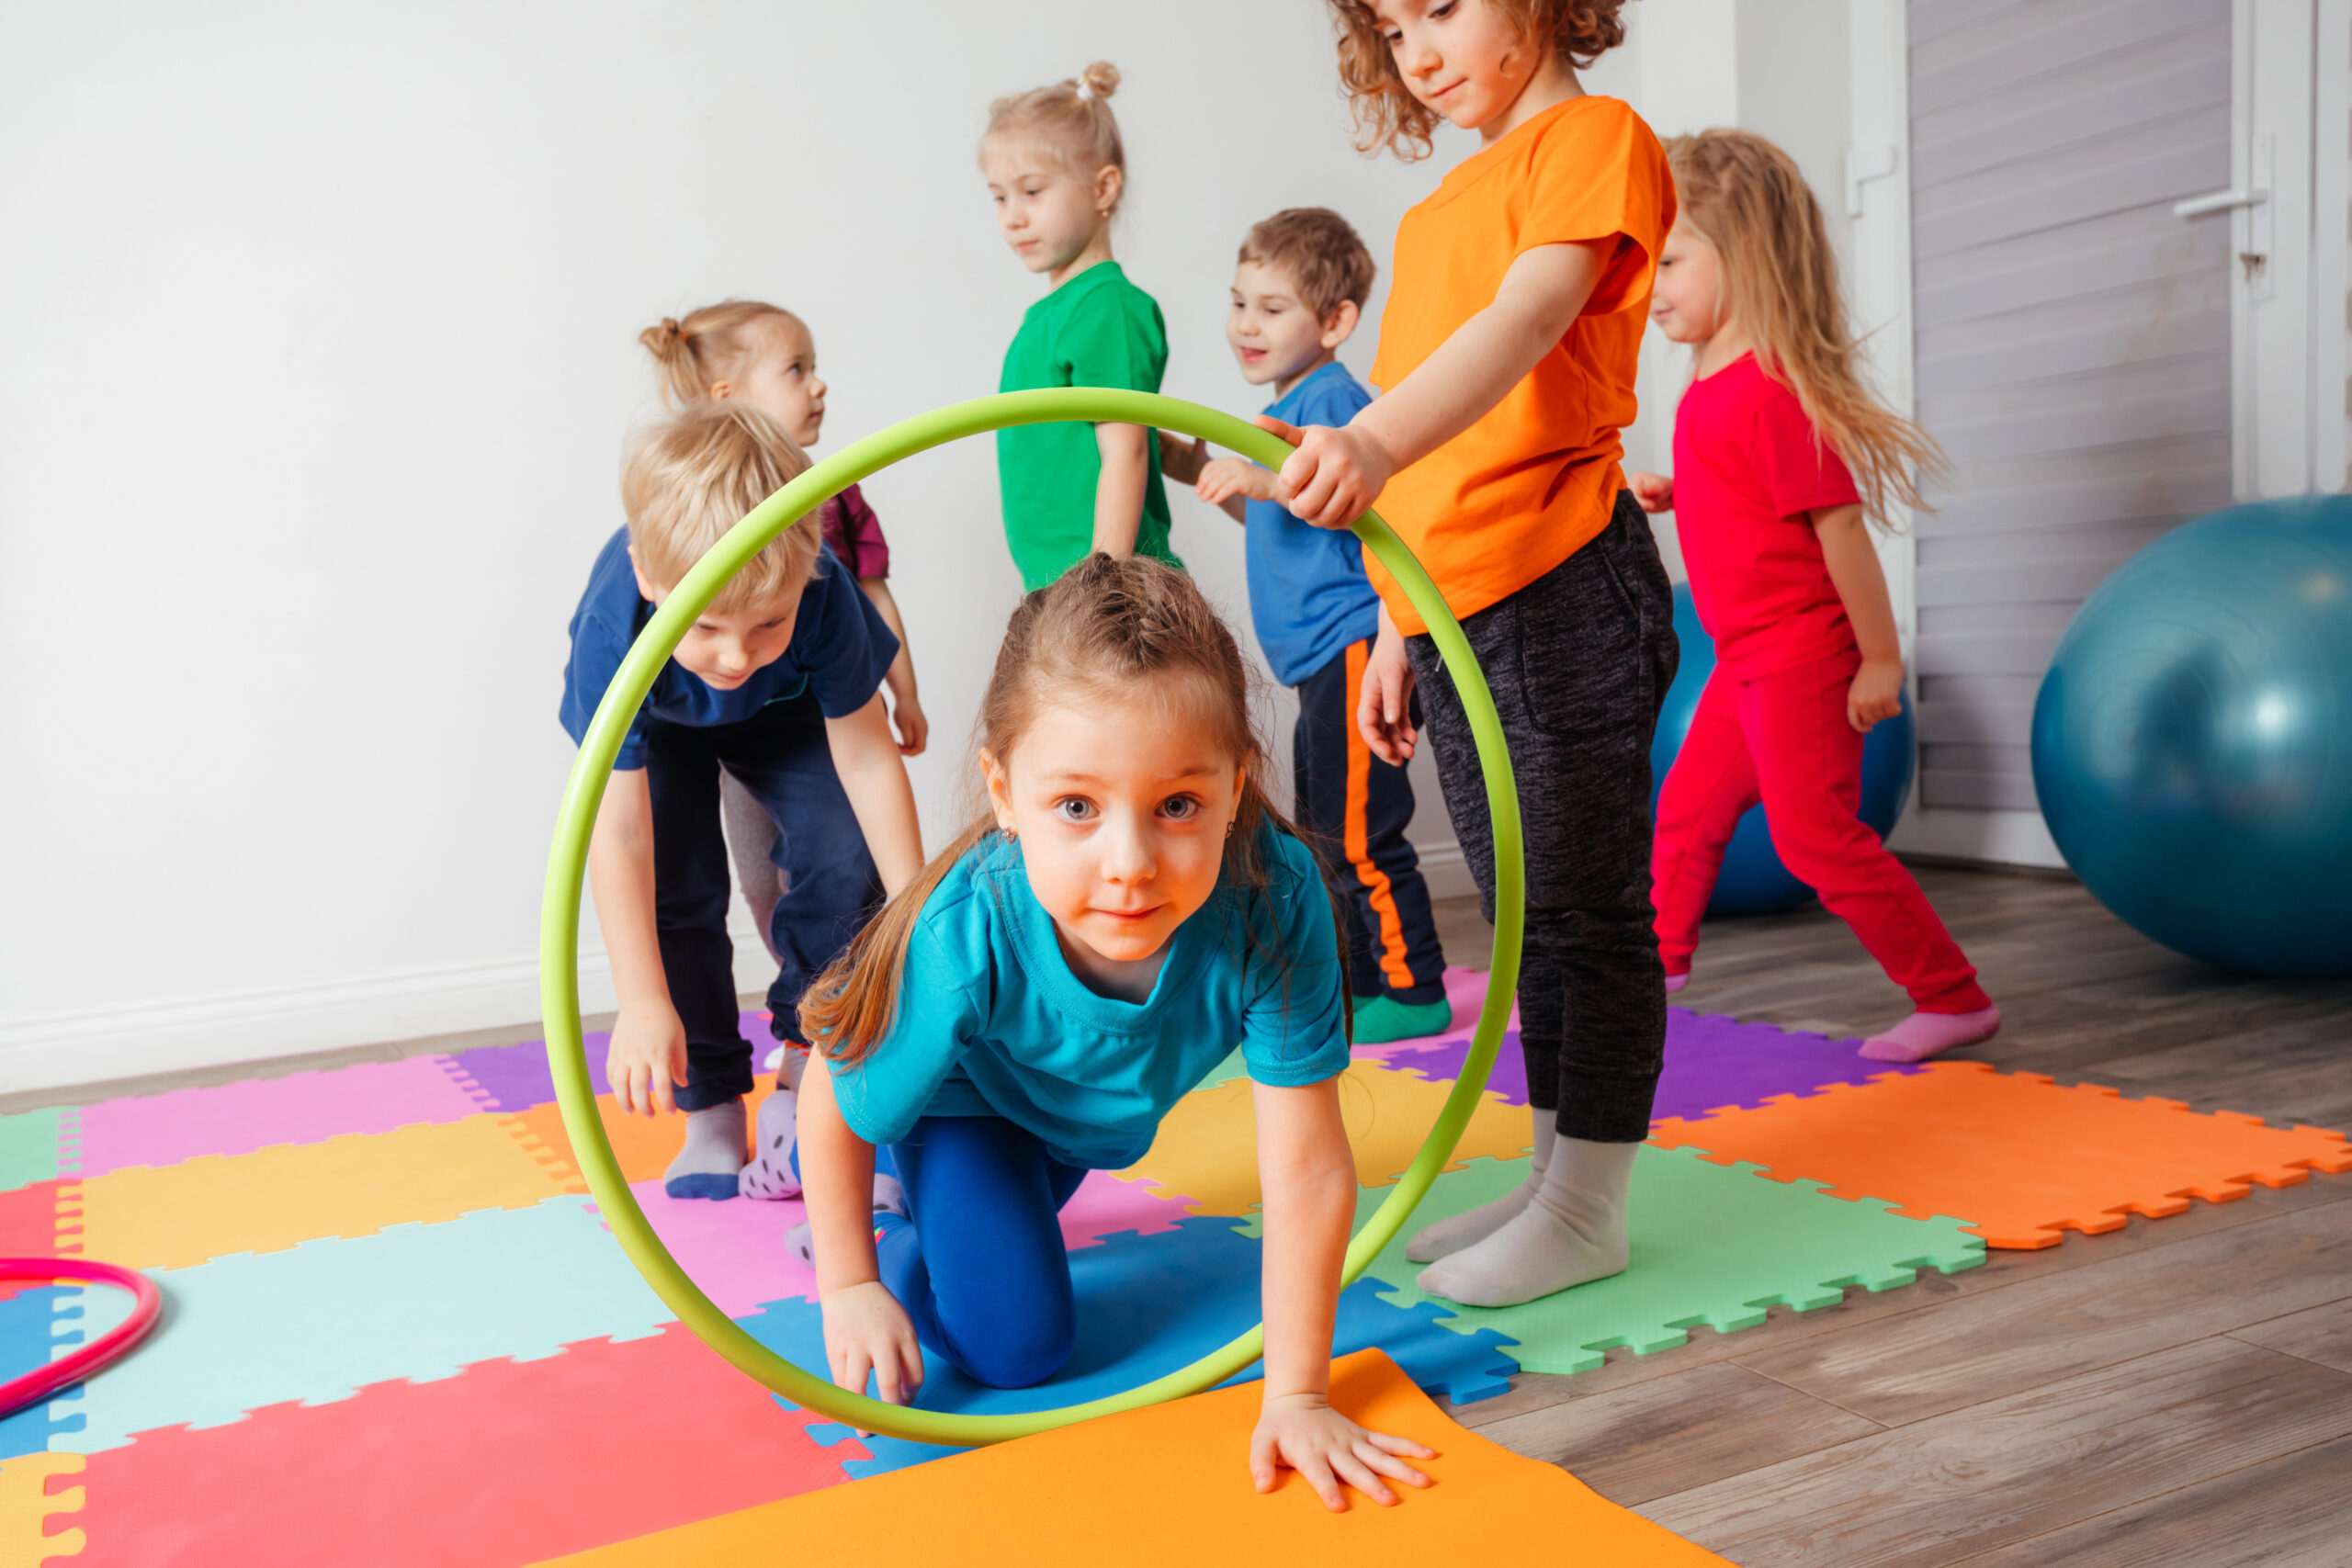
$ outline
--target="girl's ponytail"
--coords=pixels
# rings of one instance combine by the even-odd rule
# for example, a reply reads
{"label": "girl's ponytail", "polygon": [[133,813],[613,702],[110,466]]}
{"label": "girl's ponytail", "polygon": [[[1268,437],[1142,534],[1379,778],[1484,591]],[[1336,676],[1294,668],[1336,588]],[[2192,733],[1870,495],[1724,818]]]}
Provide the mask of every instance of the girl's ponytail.
{"label": "girl's ponytail", "polygon": [[805,993],[797,1014],[801,1038],[814,1044],[831,1062],[850,1066],[865,1057],[891,1028],[913,928],[929,898],[952,868],[978,843],[990,826],[985,819],[971,824],[867,923]]}

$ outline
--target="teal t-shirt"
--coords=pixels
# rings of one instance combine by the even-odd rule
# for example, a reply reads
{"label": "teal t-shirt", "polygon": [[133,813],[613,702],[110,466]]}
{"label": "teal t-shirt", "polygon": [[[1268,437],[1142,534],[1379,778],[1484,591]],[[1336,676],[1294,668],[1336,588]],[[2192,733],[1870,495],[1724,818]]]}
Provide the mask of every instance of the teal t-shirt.
{"label": "teal t-shirt", "polygon": [[[1000,392],[1078,385],[1159,392],[1169,353],[1164,321],[1154,299],[1129,282],[1117,262],[1102,262],[1080,272],[1031,307],[1005,355]],[[1026,592],[1050,583],[1091,550],[1101,457],[1092,424],[1064,422],[1012,427],[997,433],[1000,486],[1006,535]],[[1149,468],[1135,551],[1182,567],[1169,545],[1170,517],[1156,438],[1147,442]]]}
{"label": "teal t-shirt", "polygon": [[952,869],[926,902],[911,932],[892,1030],[856,1067],[834,1070],[836,1100],[846,1122],[858,1136],[876,1145],[900,1141],[922,1115],[1001,1115],[1036,1135],[1059,1160],[1089,1168],[1123,1168],[1144,1156],[1164,1115],[1238,1043],[1253,1080],[1284,1088],[1321,1082],[1349,1064],[1335,931],[1328,890],[1306,846],[1267,827],[1260,839],[1268,881],[1262,892],[1225,885],[1175,931],[1151,995],[1140,1004],[1098,995],[1073,976],[1023,871],[1021,848],[991,833]]}

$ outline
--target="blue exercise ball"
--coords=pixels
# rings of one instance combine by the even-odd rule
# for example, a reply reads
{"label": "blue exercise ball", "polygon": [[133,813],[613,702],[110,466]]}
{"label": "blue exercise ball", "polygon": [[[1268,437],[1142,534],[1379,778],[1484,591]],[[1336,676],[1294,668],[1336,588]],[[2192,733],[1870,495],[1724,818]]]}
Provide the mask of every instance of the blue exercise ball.
{"label": "blue exercise ball", "polygon": [[2058,847],[2083,884],[2116,916],[2169,949],[2224,967],[2277,975],[2352,974],[2352,497],[2313,497],[2235,507],[2180,527],[2139,550],[2094,592],[2070,623],[2040,688],[2031,727],[2032,768],[2041,807]]}
{"label": "blue exercise ball", "polygon": [[[1783,866],[1771,843],[1765,811],[1759,804],[1744,813],[1727,850],[1707,908],[1711,915],[1743,915],[1793,909],[1812,900],[1814,892]],[[1712,641],[1700,622],[1688,583],[1674,588],[1674,626],[1680,643],[1680,664],[1662,709],[1650,750],[1653,818],[1662,784],[1690,727],[1700,695],[1716,663]],[[1883,839],[1891,830],[1908,799],[1914,771],[1913,721],[1907,696],[1897,717],[1875,725],[1864,742],[1860,818]]]}

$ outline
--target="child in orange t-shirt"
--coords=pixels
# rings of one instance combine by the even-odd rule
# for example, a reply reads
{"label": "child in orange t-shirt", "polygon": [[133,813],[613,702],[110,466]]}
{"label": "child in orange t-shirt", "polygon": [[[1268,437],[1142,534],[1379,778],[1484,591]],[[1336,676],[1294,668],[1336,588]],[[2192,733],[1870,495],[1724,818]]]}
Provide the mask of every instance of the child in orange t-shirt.
{"label": "child in orange t-shirt", "polygon": [[[1642,510],[1624,491],[1619,429],[1634,416],[1636,358],[1657,255],[1675,215],[1672,182],[1658,141],[1623,102],[1584,95],[1576,70],[1623,39],[1619,0],[1536,0],[1505,9],[1498,0],[1330,0],[1340,25],[1340,73],[1369,141],[1415,156],[1442,117],[1486,141],[1402,220],[1373,379],[1386,392],[1341,428],[1278,429],[1301,446],[1279,474],[1293,513],[1319,526],[1342,527],[1375,502],[1429,570],[1466,634],[1494,694],[1521,787],[1529,908],[1519,998],[1533,1121],[1532,1179],[1508,1197],[1428,1226],[1408,1244],[1424,1291],[1468,1304],[1509,1305],[1622,1271],[1627,1265],[1626,1195],[1664,1055],[1665,987],[1650,899],[1649,740],[1678,660],[1668,583]],[[1407,699],[1418,681],[1447,804],[1492,918],[1493,842],[1479,763],[1462,704],[1429,636],[1391,578],[1367,558],[1385,606],[1356,719],[1370,744],[1390,761],[1410,757],[1418,739]]]}

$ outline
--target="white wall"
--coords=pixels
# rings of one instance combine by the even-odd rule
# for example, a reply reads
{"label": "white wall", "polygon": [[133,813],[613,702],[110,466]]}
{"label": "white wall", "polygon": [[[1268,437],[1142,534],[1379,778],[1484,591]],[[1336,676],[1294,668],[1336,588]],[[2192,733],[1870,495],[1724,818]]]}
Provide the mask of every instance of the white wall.
{"label": "white wall", "polygon": [[[232,5],[92,4],[0,11],[0,650],[17,674],[0,805],[0,1091],[511,1021],[534,1016],[537,896],[570,745],[554,720],[568,618],[596,547],[619,520],[614,484],[624,432],[655,406],[636,332],[660,316],[732,294],[786,302],[811,321],[833,392],[828,446],[995,384],[1002,347],[1039,288],[996,241],[972,152],[990,96],[1115,61],[1134,179],[1119,254],[1170,319],[1170,392],[1247,412],[1259,400],[1231,368],[1220,325],[1233,250],[1248,223],[1285,204],[1327,203],[1351,217],[1384,260],[1397,218],[1466,146],[1412,168],[1352,152],[1320,6],[1213,0],[1183,9],[1035,0],[1010,13],[936,0],[888,13],[804,1],[322,6],[253,0]],[[913,769],[929,833],[950,828],[967,723],[1016,581],[1000,537],[989,446],[967,442],[874,479],[940,746]],[[1238,529],[1179,497],[1178,546],[1228,614],[1244,615]],[[1431,786],[1417,836],[1441,851],[1449,836]],[[1595,73],[1603,91],[1631,87],[1623,58]],[[590,954],[589,1004],[608,994]]]}

